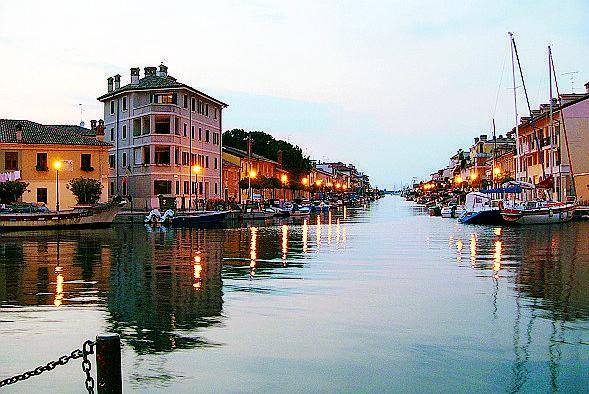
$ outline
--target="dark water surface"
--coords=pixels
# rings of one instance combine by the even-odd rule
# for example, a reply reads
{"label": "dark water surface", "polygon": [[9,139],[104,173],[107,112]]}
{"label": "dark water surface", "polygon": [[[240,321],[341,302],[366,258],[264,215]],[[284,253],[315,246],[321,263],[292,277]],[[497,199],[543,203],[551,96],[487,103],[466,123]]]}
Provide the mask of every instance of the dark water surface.
{"label": "dark water surface", "polygon": [[[466,226],[449,219],[432,218],[398,197],[388,197],[364,208],[310,218],[308,224],[274,222],[265,226],[220,230],[153,230],[140,226],[118,226],[110,229],[9,234],[0,235],[0,379],[45,363],[75,348],[98,333],[112,331],[122,335],[124,386],[126,392],[265,391],[347,392],[351,391],[528,392],[587,392],[589,385],[589,222],[557,226],[513,227]],[[84,378],[78,361],[10,387],[7,392],[82,392]]]}

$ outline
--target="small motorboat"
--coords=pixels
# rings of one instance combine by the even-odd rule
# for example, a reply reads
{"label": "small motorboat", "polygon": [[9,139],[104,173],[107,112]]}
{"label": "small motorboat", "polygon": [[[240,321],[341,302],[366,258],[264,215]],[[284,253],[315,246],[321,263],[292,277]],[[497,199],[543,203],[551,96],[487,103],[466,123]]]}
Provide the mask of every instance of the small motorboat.
{"label": "small motorboat", "polygon": [[246,220],[264,220],[269,219],[273,217],[275,213],[273,209],[267,208],[269,209],[263,209],[260,204],[256,203],[257,204],[247,204],[244,209],[242,214],[242,218]]}
{"label": "small motorboat", "polygon": [[471,192],[466,195],[466,202],[464,208],[465,210],[458,219],[460,223],[469,224],[498,224],[502,223],[501,211],[499,205],[499,201],[492,200],[490,196],[484,193],[476,192]]}
{"label": "small motorboat", "polygon": [[207,226],[213,226],[222,223],[226,217],[229,211],[196,211],[194,212],[186,212],[180,213],[172,217],[171,220],[172,225],[176,227],[184,227]]}
{"label": "small motorboat", "polygon": [[308,206],[299,206],[295,204],[290,214],[291,217],[304,217],[309,216],[311,212],[311,208]]}
{"label": "small motorboat", "polygon": [[452,204],[447,206],[446,206],[441,209],[441,216],[444,218],[459,218],[465,211],[464,207],[460,205]]}

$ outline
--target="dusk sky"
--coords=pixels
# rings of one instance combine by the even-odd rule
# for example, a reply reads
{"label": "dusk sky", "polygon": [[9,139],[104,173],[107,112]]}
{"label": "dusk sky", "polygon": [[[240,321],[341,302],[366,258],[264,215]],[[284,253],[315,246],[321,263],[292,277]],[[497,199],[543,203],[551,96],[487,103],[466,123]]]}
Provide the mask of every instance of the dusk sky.
{"label": "dusk sky", "polygon": [[[105,0],[98,2],[64,1],[0,2],[0,52],[3,56],[0,77],[0,117],[51,123],[79,123],[81,102],[85,121],[103,116],[97,97],[106,91],[106,78],[120,72],[124,84],[129,82],[129,67],[155,66],[164,60],[172,76],[229,104],[224,116],[223,129],[240,128],[265,131],[299,145],[315,159],[352,162],[370,175],[374,185],[385,187],[398,186],[416,176],[422,178],[445,165],[457,148],[467,148],[478,134],[489,133],[494,112],[499,135],[513,126],[513,116],[508,31],[514,31],[533,107],[548,100],[546,45],[552,44],[561,90],[571,92],[571,80],[565,73],[575,71],[575,92],[584,92],[583,84],[589,80],[589,2],[521,1],[517,2],[385,1],[299,1],[295,2],[245,1],[127,2]],[[520,114],[526,108],[520,95]]]}

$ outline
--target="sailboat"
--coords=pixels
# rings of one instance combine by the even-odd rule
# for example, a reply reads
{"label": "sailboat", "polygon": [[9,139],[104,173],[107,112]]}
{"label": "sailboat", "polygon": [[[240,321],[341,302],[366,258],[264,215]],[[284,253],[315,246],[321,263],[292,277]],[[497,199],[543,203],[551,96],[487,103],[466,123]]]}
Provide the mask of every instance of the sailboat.
{"label": "sailboat", "polygon": [[[574,199],[564,202],[556,202],[544,199],[539,199],[517,203],[513,200],[508,206],[501,209],[501,216],[507,223],[526,224],[540,224],[561,223],[570,221],[573,217],[576,206]],[[530,104],[514,37],[512,33],[509,33],[511,42],[512,60],[512,69],[514,89],[514,97],[516,116],[516,124],[518,123],[517,114],[515,83],[515,73],[514,60],[517,60],[518,67],[529,113],[534,139],[539,150],[540,146],[536,131],[535,120]],[[553,123],[552,73],[553,75],[554,67],[551,50],[549,45],[548,50],[549,82],[550,86],[550,124],[549,129],[552,136]],[[552,169],[550,176],[544,176],[544,180],[535,185],[531,185],[531,189],[550,189],[552,192],[554,182]],[[544,164],[543,155],[540,155],[540,163],[544,173]],[[552,160],[549,165],[552,167]],[[565,134],[566,141],[566,132],[563,127]],[[564,117],[562,121],[564,125]],[[551,146],[553,138],[551,138]]]}

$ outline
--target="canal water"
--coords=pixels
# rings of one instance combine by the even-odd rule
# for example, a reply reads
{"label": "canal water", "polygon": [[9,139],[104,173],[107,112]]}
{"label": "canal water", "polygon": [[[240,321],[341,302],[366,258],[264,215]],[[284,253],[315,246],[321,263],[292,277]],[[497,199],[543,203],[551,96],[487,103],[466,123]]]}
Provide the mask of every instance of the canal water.
{"label": "canal water", "polygon": [[[116,226],[110,229],[1,234],[0,242],[0,378],[20,373],[70,352],[100,332],[120,333],[125,392],[243,392],[397,392],[402,391],[477,392],[586,392],[589,385],[589,222],[551,226],[519,227],[465,226],[453,220],[430,216],[412,204],[392,195],[364,207],[309,218],[307,222],[275,222],[234,229],[153,229],[142,226]],[[8,388],[7,392],[83,392],[84,377],[78,360]]]}

